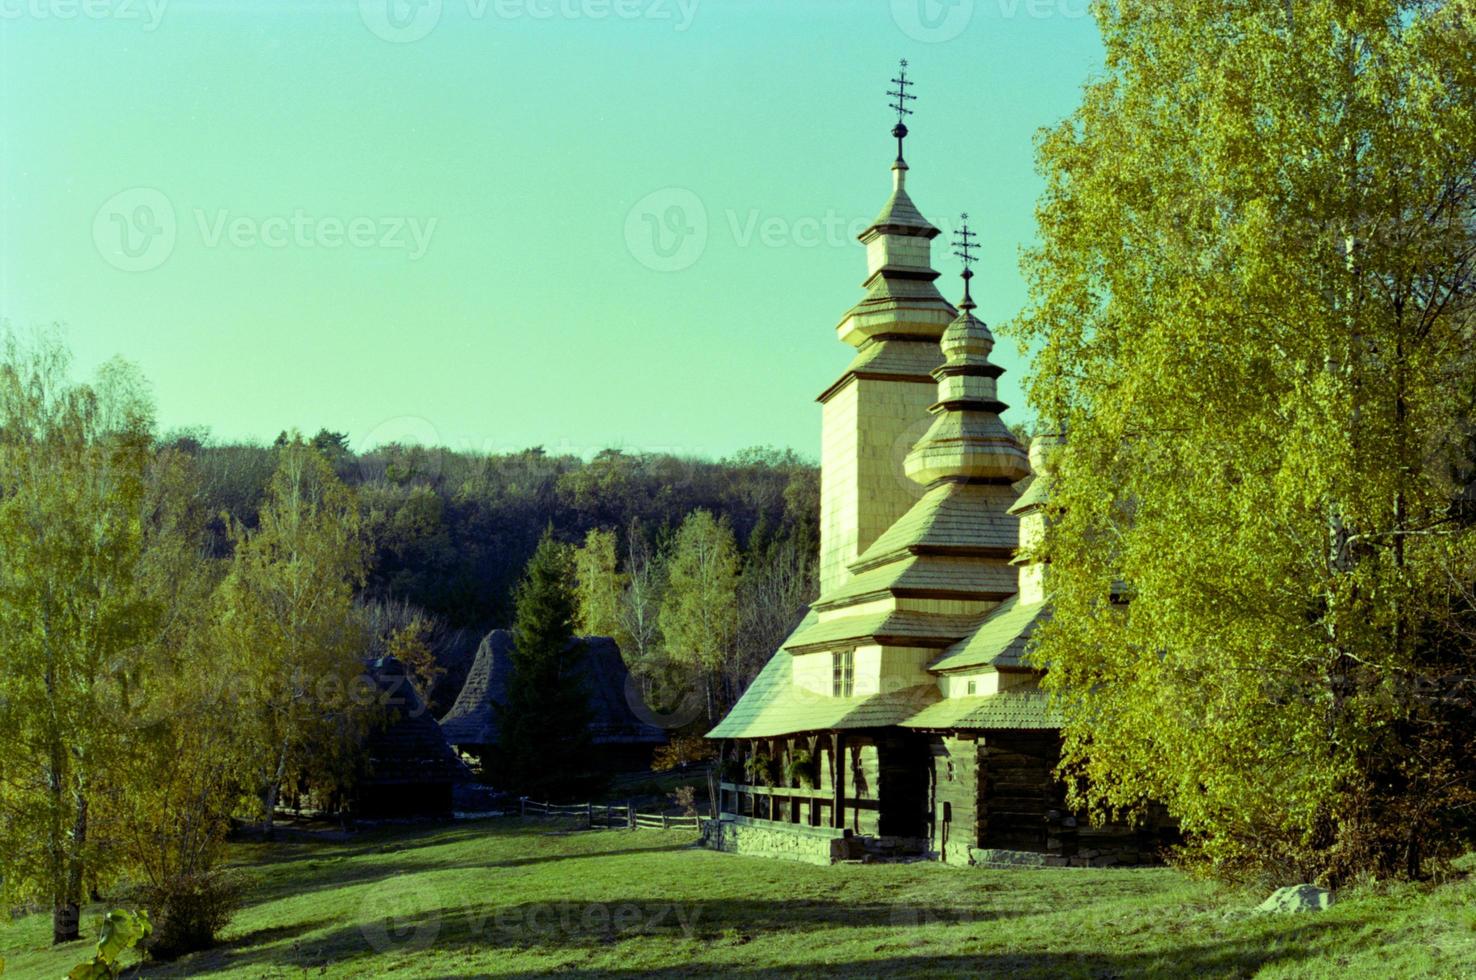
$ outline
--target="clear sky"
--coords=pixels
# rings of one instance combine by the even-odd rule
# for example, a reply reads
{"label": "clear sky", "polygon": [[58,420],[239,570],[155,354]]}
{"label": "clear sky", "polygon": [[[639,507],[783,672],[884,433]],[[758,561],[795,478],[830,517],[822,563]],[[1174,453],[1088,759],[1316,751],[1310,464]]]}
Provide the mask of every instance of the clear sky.
{"label": "clear sky", "polygon": [[[850,360],[833,327],[860,294],[865,252],[853,238],[885,202],[894,150],[885,93],[899,57],[908,57],[918,96],[908,142],[909,188],[921,211],[947,233],[966,210],[983,243],[974,293],[987,323],[1009,319],[1025,300],[1017,255],[1034,231],[1033,132],[1070,112],[1102,52],[1081,0],[0,0],[0,314],[18,328],[61,322],[83,372],[116,353],[137,362],[154,384],[162,427],[207,424],[218,438],[271,438],[284,427],[345,429],[358,449],[395,437],[495,452],[537,445],[586,455],[604,446],[715,455],[767,443],[818,456],[820,394]],[[1011,421],[1025,417],[1013,340],[999,346]],[[956,299],[958,266],[938,239],[933,252],[945,295]]]}

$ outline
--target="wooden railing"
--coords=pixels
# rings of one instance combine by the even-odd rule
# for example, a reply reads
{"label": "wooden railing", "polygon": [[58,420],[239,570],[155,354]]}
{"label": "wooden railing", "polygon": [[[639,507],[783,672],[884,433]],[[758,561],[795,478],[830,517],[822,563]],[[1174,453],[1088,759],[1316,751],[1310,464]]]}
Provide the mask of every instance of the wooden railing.
{"label": "wooden railing", "polygon": [[698,816],[674,816],[663,813],[641,813],[631,804],[620,805],[588,803],[576,804],[555,804],[523,798],[519,800],[521,817],[567,818],[581,820],[588,829],[651,829],[700,831],[702,818]]}

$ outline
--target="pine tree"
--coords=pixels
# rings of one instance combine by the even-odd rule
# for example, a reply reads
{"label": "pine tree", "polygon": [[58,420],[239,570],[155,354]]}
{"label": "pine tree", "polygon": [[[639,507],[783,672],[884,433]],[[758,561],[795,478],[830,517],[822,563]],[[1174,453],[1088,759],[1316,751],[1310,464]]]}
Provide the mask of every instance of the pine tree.
{"label": "pine tree", "polygon": [[585,646],[574,637],[573,565],[568,549],[555,540],[550,529],[544,533],[516,591],[511,667],[503,702],[497,706],[498,741],[492,755],[494,782],[503,790],[531,798],[558,801],[586,798],[601,787],[601,778],[591,767],[590,726],[592,715],[584,670]]}

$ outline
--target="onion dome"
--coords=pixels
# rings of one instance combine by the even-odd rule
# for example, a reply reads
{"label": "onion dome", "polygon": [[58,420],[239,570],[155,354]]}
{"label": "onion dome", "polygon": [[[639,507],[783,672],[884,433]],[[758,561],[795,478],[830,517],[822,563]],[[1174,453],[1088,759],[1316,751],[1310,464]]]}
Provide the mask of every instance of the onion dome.
{"label": "onion dome", "polygon": [[931,373],[938,383],[938,401],[929,408],[935,421],[905,459],[905,472],[911,479],[926,486],[941,481],[956,481],[1013,484],[1031,473],[1027,453],[998,415],[1008,407],[997,398],[996,383],[1003,370],[988,359],[995,341],[987,326],[972,314],[975,306],[970,294],[973,233],[968,230],[965,213],[957,254],[964,258],[964,296],[958,307],[958,314],[946,328],[940,342],[945,362]]}

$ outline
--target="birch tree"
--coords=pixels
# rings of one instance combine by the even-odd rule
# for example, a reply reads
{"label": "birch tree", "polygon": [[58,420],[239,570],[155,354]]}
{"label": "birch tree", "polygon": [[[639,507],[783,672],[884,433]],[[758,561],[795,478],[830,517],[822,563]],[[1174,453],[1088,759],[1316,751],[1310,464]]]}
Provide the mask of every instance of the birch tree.
{"label": "birch tree", "polygon": [[1067,715],[1065,763],[1080,801],[1101,812],[1138,812],[1150,799],[1167,803],[1205,866],[1226,877],[1341,880],[1359,872],[1418,875],[1425,859],[1451,853],[1472,813],[1471,701],[1454,680],[1472,674],[1469,585],[1476,569],[1467,493],[1476,372],[1471,298],[1476,239],[1476,24],[1471,3],[1385,0],[1219,2],[1097,4],[1107,70],[1086,87],[1081,108],[1039,142],[1047,189],[1039,207],[1040,243],[1025,256],[1032,300],[1013,330],[1037,350],[1029,393],[1044,423],[1069,433],[1055,490],[1056,521],[1046,541],[1055,610],[1034,653]]}

